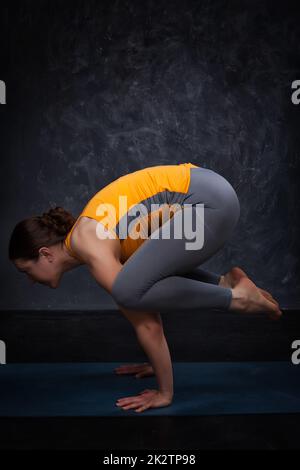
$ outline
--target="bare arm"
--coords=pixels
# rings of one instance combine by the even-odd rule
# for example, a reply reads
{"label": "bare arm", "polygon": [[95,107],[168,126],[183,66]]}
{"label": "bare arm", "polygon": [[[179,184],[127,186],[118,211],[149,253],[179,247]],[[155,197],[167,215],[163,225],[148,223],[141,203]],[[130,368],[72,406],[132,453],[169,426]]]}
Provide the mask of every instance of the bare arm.
{"label": "bare arm", "polygon": [[[164,333],[161,318],[158,312],[135,311],[124,308],[118,304],[119,309],[130,322],[134,328],[139,343],[142,347],[147,355],[155,373],[160,391],[173,397],[173,372],[170,354],[167,342]],[[123,266],[118,257],[117,251],[112,249],[116,242],[111,240],[100,240],[91,234],[87,233],[81,236],[80,250],[76,247],[79,255],[85,262],[94,278],[107,292],[111,294],[114,281],[119,272]]]}
{"label": "bare arm", "polygon": [[158,385],[159,391],[168,395],[171,399],[173,396],[173,372],[171,359],[168,345],[162,327],[159,331],[155,329],[152,331],[143,326],[136,329],[137,339],[147,355],[155,373]]}
{"label": "bare arm", "polygon": [[157,379],[159,390],[172,398],[173,396],[173,372],[171,358],[168,345],[166,340],[160,315],[158,312],[142,312],[125,309],[119,306],[120,309],[133,326],[139,343],[147,355],[152,366]]}

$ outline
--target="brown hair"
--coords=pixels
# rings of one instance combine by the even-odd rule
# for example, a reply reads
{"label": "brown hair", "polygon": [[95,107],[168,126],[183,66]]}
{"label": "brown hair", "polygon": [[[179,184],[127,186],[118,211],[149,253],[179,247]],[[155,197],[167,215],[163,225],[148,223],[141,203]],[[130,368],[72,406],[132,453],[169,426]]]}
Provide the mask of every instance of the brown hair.
{"label": "brown hair", "polygon": [[9,258],[11,261],[19,258],[30,260],[39,258],[39,249],[43,246],[51,246],[64,240],[67,234],[71,229],[76,220],[71,213],[61,207],[58,206],[45,212],[40,216],[33,216],[20,221],[15,227],[11,235],[9,245]]}

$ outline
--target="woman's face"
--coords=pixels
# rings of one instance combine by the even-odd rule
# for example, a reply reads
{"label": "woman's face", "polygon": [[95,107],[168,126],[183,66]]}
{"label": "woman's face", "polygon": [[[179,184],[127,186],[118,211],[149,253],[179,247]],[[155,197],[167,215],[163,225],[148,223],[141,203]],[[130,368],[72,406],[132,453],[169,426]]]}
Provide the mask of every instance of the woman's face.
{"label": "woman's face", "polygon": [[18,259],[13,262],[19,271],[26,274],[33,284],[36,282],[45,285],[49,287],[54,288],[58,287],[59,281],[61,276],[56,267],[55,259],[51,256],[40,254],[37,260],[32,260]]}

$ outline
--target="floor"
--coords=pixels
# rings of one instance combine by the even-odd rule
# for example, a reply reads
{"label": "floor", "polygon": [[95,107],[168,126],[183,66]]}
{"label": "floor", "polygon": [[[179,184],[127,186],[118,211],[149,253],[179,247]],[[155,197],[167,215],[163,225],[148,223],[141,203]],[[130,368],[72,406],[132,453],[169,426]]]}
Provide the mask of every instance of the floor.
{"label": "floor", "polygon": [[300,338],[300,316],[298,311],[287,311],[280,322],[270,322],[262,317],[239,317],[218,312],[205,312],[200,315],[178,312],[162,318],[173,362],[175,393],[172,405],[139,414],[114,408],[114,399],[156,384],[154,378],[137,379],[112,374],[113,366],[130,362],[145,362],[145,357],[137,345],[131,328],[117,312],[18,312],[3,314],[0,322],[1,336],[7,346],[7,363],[0,366],[1,401],[0,406],[0,449],[138,449],[142,450],[175,449],[299,449],[300,401],[300,367],[291,363],[292,341]]}

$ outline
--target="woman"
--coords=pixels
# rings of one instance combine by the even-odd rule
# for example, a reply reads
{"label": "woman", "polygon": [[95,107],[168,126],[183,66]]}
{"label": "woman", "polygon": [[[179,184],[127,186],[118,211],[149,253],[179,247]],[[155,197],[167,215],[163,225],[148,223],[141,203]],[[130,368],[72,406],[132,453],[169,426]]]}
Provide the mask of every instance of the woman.
{"label": "woman", "polygon": [[[138,395],[121,399],[116,404],[125,410],[130,409],[140,412],[148,408],[168,406],[173,400],[173,380],[171,360],[159,312],[180,309],[218,308],[239,313],[267,313],[271,319],[278,319],[282,314],[276,301],[271,294],[257,287],[240,268],[236,267],[222,275],[206,271],[199,266],[214,255],[231,236],[239,218],[240,208],[236,192],[226,179],[212,170],[203,168],[191,163],[148,167],[122,176],[103,188],[90,199],[77,219],[59,206],[40,216],[34,216],[18,223],[11,236],[9,248],[9,257],[19,271],[26,273],[32,281],[56,288],[64,272],[85,264],[95,279],[114,299],[122,312],[134,327],[138,340],[149,358],[151,365],[131,366],[115,369],[120,373],[139,372],[141,377],[155,373],[160,390],[145,390]],[[196,221],[196,231],[192,226]]]}

